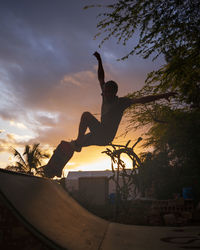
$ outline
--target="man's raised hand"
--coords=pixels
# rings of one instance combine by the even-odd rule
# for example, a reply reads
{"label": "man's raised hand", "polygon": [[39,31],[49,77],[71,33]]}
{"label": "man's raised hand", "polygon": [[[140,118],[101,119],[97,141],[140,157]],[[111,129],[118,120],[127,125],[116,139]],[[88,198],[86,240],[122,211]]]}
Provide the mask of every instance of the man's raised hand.
{"label": "man's raised hand", "polygon": [[96,50],[93,55],[95,56],[97,60],[101,60],[101,56],[100,55]]}

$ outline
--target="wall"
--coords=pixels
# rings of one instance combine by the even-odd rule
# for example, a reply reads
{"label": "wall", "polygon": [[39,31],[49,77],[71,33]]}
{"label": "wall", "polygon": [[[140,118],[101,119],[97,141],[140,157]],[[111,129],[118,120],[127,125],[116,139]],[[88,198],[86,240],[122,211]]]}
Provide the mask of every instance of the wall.
{"label": "wall", "polygon": [[79,178],[79,196],[84,200],[90,202],[90,204],[97,205],[104,205],[107,203],[108,195],[108,178],[106,177],[81,177],[83,178]]}

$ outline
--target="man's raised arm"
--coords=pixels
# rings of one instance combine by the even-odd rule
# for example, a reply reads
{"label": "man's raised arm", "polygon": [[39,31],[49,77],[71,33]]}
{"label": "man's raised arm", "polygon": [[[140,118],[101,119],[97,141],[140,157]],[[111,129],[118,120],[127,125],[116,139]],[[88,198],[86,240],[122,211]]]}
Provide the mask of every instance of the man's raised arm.
{"label": "man's raised arm", "polygon": [[95,56],[98,62],[98,79],[102,90],[103,90],[103,86],[105,82],[104,78],[105,79],[104,71],[101,58],[100,54],[97,52],[96,51],[93,55]]}

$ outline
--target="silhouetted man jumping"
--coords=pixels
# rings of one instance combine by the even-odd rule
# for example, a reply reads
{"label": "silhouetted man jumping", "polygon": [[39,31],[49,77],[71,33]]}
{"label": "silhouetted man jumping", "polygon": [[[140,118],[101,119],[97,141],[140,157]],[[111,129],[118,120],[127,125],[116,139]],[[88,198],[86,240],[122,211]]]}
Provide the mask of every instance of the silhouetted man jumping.
{"label": "silhouetted man jumping", "polygon": [[[74,151],[80,152],[82,147],[93,145],[98,145],[103,146],[107,145],[112,142],[116,134],[121,120],[124,112],[127,108],[134,104],[140,103],[142,104],[157,100],[164,98],[167,99],[171,96],[176,94],[172,92],[163,94],[146,96],[144,97],[133,99],[126,97],[118,97],[117,95],[118,87],[117,83],[112,80],[105,82],[105,76],[101,58],[100,54],[96,51],[94,54],[98,62],[98,78],[100,85],[102,93],[102,98],[101,117],[100,121],[95,118],[90,112],[84,112],[81,117],[77,139],[70,142],[62,141],[55,150],[53,155],[46,167],[46,175],[51,177],[59,173],[61,176],[62,169],[72,156]],[[51,168],[54,169],[53,173],[48,173]],[[91,131],[86,134],[87,127]]]}

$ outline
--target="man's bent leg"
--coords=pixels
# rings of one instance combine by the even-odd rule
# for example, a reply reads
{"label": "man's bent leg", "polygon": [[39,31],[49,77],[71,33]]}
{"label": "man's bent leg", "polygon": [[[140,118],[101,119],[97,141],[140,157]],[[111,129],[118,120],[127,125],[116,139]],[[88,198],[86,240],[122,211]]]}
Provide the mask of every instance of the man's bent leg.
{"label": "man's bent leg", "polygon": [[80,123],[79,125],[79,129],[78,136],[75,142],[77,148],[75,150],[80,152],[83,144],[84,144],[84,139],[87,128],[89,128],[91,132],[96,131],[101,125],[99,121],[89,112],[84,112],[81,117]]}

